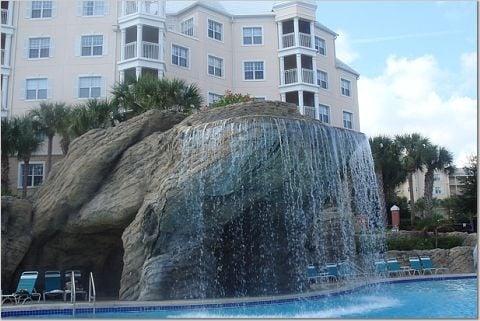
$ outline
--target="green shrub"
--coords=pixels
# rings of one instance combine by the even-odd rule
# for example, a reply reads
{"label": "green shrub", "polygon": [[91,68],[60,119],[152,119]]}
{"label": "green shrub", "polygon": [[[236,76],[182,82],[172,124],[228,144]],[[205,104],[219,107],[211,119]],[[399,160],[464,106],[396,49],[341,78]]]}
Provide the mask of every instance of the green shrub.
{"label": "green shrub", "polygon": [[[388,250],[397,250],[401,251],[418,250],[427,250],[435,248],[435,237],[429,237],[404,237],[388,239],[387,242],[387,246]],[[442,236],[437,239],[438,244],[437,248],[444,249],[449,249],[458,246],[462,245],[463,241],[460,237],[454,236]]]}

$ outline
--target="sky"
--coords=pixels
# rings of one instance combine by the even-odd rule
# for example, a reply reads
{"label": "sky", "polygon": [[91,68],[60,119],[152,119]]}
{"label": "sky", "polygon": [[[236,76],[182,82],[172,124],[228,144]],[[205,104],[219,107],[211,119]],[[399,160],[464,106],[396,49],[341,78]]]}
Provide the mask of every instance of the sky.
{"label": "sky", "polygon": [[381,135],[393,135],[405,133],[418,132],[430,138],[433,143],[446,147],[453,153],[456,165],[460,167],[466,164],[470,155],[476,154],[477,136],[476,64],[477,58],[476,1],[318,1],[317,20],[339,34],[336,43],[336,56],[349,64],[361,74],[358,82],[361,131],[370,136]]}

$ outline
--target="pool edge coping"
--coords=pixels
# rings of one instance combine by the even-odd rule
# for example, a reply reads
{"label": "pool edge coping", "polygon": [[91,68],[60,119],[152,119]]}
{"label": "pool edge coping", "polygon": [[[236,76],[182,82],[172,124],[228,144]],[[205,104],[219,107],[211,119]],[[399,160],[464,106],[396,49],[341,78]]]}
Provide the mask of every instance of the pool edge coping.
{"label": "pool edge coping", "polygon": [[[76,302],[75,313],[83,316],[93,314],[95,308],[95,313],[128,312],[138,312],[192,310],[202,308],[228,308],[278,304],[306,300],[304,299],[316,300],[330,296],[336,296],[356,292],[366,287],[381,284],[407,283],[412,282],[449,280],[458,279],[470,279],[478,277],[476,273],[470,273],[466,274],[451,274],[412,276],[406,277],[374,279],[369,282],[362,283],[335,289],[319,290],[315,290],[302,293],[273,296],[239,298],[209,299],[154,301],[105,301],[96,302],[94,307],[93,302]],[[72,303],[52,303],[51,306],[33,304],[29,305],[1,306],[1,318],[28,316],[53,315],[63,315],[67,316],[73,314],[73,308]]]}

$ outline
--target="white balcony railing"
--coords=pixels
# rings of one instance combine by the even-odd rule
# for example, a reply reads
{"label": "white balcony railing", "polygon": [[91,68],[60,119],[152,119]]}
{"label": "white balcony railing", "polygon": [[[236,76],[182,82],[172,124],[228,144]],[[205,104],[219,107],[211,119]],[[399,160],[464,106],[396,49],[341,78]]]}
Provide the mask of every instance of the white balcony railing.
{"label": "white balcony railing", "polygon": [[295,37],[294,33],[290,33],[288,34],[283,34],[282,37],[282,48],[286,48],[293,47],[295,44]]}
{"label": "white balcony railing", "polygon": [[299,36],[299,38],[300,46],[303,47],[311,48],[311,35],[309,34],[301,33],[300,31]]}
{"label": "white balcony railing", "polygon": [[128,15],[137,13],[141,13],[158,16],[163,16],[162,1],[158,0],[142,1],[127,0],[124,4],[123,15]]}
{"label": "white balcony railing", "polygon": [[1,23],[2,25],[6,25],[8,20],[8,9],[3,9],[2,7],[1,12]]}
{"label": "white balcony railing", "polygon": [[304,106],[304,115],[308,117],[314,118],[315,120],[315,107],[308,106]]}
{"label": "white balcony railing", "polygon": [[159,45],[158,43],[154,43],[143,41],[142,44],[142,57],[150,59],[153,59],[158,60],[159,58]]}
{"label": "white balcony railing", "polygon": [[137,46],[137,42],[129,42],[131,43],[127,43],[124,47],[124,60],[125,60],[137,57],[136,56]]}
{"label": "white balcony railing", "polygon": [[295,83],[298,81],[297,74],[297,70],[296,68],[294,69],[285,70],[284,75],[285,80],[285,84],[290,84]]}
{"label": "white balcony railing", "polygon": [[302,68],[302,81],[305,83],[314,84],[314,71],[310,69],[308,69]]}

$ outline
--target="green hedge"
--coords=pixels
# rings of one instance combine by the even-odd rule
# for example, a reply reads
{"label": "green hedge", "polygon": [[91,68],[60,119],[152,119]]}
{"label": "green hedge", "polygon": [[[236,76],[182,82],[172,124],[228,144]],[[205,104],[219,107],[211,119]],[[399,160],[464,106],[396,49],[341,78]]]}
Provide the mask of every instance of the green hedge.
{"label": "green hedge", "polygon": [[[388,239],[387,242],[387,246],[388,250],[399,250],[403,251],[412,250],[427,250],[435,248],[435,239],[432,235],[432,237],[404,237]],[[457,246],[461,246],[463,242],[462,238],[455,236],[442,236],[438,238],[438,248],[443,249],[449,249]]]}

